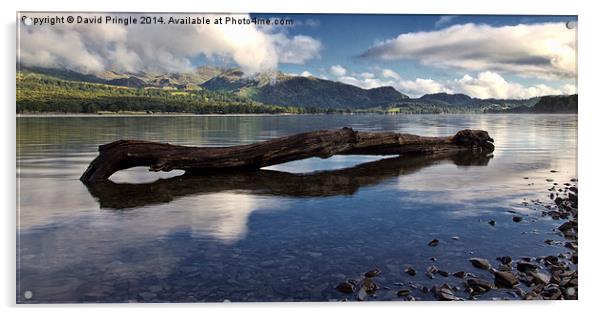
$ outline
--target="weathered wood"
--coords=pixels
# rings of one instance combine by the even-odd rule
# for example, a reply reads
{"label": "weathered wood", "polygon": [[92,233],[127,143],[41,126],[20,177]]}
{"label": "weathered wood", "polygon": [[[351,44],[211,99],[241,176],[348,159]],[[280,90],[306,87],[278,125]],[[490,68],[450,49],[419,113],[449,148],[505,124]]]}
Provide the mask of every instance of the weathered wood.
{"label": "weathered wood", "polygon": [[117,171],[138,166],[149,166],[151,171],[170,171],[175,169],[193,173],[221,172],[231,170],[251,170],[296,160],[314,157],[327,158],[334,155],[390,155],[431,154],[441,152],[456,152],[470,150],[490,152],[494,150],[493,141],[486,131],[474,130],[463,130],[450,137],[428,137],[388,132],[372,132],[354,131],[349,127],[336,130],[323,130],[303,133],[245,145],[226,147],[194,147],[173,145],[164,143],[134,140],[121,140],[99,146],[99,156],[92,161],[80,179],[85,183],[105,181]]}

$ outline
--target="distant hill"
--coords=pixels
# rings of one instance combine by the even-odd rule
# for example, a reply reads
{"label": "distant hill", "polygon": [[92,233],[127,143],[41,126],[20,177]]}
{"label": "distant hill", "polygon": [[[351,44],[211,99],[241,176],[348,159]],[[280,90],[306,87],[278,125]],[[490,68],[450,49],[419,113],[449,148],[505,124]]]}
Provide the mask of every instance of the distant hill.
{"label": "distant hill", "polygon": [[526,106],[524,105],[512,108],[493,112],[502,113],[544,113],[555,114],[553,113],[565,114],[578,113],[578,94],[572,95],[543,96],[539,98],[537,103],[532,106]]}
{"label": "distant hill", "polygon": [[420,100],[429,101],[438,101],[446,103],[450,105],[460,105],[469,103],[473,101],[473,100],[469,95],[462,94],[435,93],[437,94],[427,94],[419,98]]}
{"label": "distant hill", "polygon": [[[539,97],[527,99],[478,99],[465,94],[453,94],[443,93],[427,94],[418,98],[411,98],[391,87],[383,87],[367,89],[339,82],[312,77],[295,76],[277,72],[249,75],[236,68],[227,69],[208,66],[202,66],[187,72],[177,73],[164,73],[146,72],[132,73],[112,71],[105,71],[94,74],[84,74],[69,70],[41,68],[21,67],[19,73],[43,76],[53,79],[84,83],[89,83],[148,90],[145,94],[152,93],[152,89],[167,91],[177,99],[194,92],[218,92],[220,96],[227,96],[225,100],[235,100],[238,105],[243,99],[253,103],[293,108],[298,112],[357,111],[387,113],[516,113],[574,113],[574,109],[568,108],[560,101],[555,101],[542,98],[542,104],[535,106],[540,101]],[[40,83],[35,88],[41,88]]]}
{"label": "distant hill", "polygon": [[408,97],[391,87],[383,87],[371,89],[363,89],[356,86],[314,77],[289,76],[281,73],[268,74],[256,76],[246,76],[240,71],[232,70],[221,74],[204,83],[201,87],[215,91],[233,92],[263,103],[285,106],[292,106],[326,108],[348,108],[352,109],[376,107],[407,99]]}

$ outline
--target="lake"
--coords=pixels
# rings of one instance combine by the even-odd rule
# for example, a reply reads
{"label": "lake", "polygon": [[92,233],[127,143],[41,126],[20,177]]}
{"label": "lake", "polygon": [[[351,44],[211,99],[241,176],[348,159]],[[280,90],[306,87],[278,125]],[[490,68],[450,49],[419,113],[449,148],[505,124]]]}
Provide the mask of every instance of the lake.
{"label": "lake", "polygon": [[[528,257],[564,253],[564,246],[544,243],[545,239],[562,240],[552,229],[561,223],[544,216],[532,200],[548,201],[551,182],[564,183],[577,176],[577,115],[478,114],[470,115],[335,115],[231,116],[128,116],[17,117],[18,246],[16,301],[23,303],[115,302],[328,301],[355,298],[337,291],[334,286],[376,267],[383,271],[375,280],[380,288],[370,300],[397,300],[398,288],[412,284],[418,288],[444,283],[459,285],[462,280],[438,275],[431,279],[424,273],[431,264],[446,272],[467,271],[486,278],[488,272],[471,267],[468,257],[483,257],[495,264],[497,256]],[[337,156],[326,159],[313,158],[271,167],[259,172],[201,176],[181,176],[182,172],[150,173],[144,167],[117,172],[108,184],[86,187],[78,178],[97,154],[97,146],[120,139],[137,139],[198,146],[226,146],[244,144],[312,130],[340,128],[346,126],[359,130],[392,131],[430,136],[452,135],[464,128],[487,130],[496,141],[493,157],[440,159],[397,159],[389,157]],[[493,290],[481,298],[517,299],[508,290]],[[432,301],[434,296],[412,288],[412,297]],[[405,267],[413,266],[418,273],[413,278],[404,272]],[[520,223],[513,222],[512,217],[518,214],[524,218]],[[427,245],[433,239],[440,240],[437,247]]]}

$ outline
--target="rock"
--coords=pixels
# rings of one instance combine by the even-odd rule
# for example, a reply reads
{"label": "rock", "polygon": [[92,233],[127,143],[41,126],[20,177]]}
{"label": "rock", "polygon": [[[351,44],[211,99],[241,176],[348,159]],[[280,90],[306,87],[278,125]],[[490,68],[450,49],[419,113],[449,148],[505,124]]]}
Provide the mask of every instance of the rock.
{"label": "rock", "polygon": [[470,258],[469,260],[472,264],[474,267],[482,269],[488,270],[492,267],[491,266],[488,260],[480,258]]}
{"label": "rock", "polygon": [[365,273],[364,276],[370,278],[378,276],[382,272],[377,268],[375,268]]}
{"label": "rock", "polygon": [[489,225],[494,226],[496,225],[496,221],[492,220],[491,219],[488,223]]}
{"label": "rock", "polygon": [[577,204],[578,202],[578,198],[576,194],[573,194],[569,192],[568,199],[568,200],[574,204]]}
{"label": "rock", "polygon": [[455,240],[459,240],[461,238],[458,236],[452,236],[451,239]]}
{"label": "rock", "polygon": [[518,222],[517,223],[522,221],[522,217],[518,216],[513,216],[512,219],[514,222]]}
{"label": "rock", "polygon": [[441,270],[439,270],[436,272],[440,275],[444,277],[448,277],[449,275],[449,273],[445,271]]}
{"label": "rock", "polygon": [[438,272],[438,268],[436,266],[432,265],[427,268],[427,272],[433,274]]}
{"label": "rock", "polygon": [[453,292],[450,288],[443,285],[443,286],[435,288],[435,292],[438,300],[445,301],[454,301],[459,300],[459,298],[455,296]]}
{"label": "rock", "polygon": [[494,273],[495,279],[495,283],[501,286],[508,288],[512,288],[516,286],[519,282],[517,278],[512,272],[502,271],[495,271]]}
{"label": "rock", "polygon": [[469,288],[478,293],[483,293],[488,291],[494,288],[494,285],[484,280],[477,278],[470,278],[468,279],[467,280],[467,284]]}
{"label": "rock", "polygon": [[518,262],[517,263],[517,270],[524,272],[537,270],[539,267],[539,266],[533,263],[525,261],[520,261]]}
{"label": "rock", "polygon": [[411,276],[415,276],[416,274],[416,273],[415,269],[411,267],[406,267],[404,271]]}
{"label": "rock", "polygon": [[435,239],[431,240],[428,244],[429,246],[434,247],[438,245],[439,244],[439,240],[438,239]]}
{"label": "rock", "polygon": [[531,271],[529,274],[531,275],[536,283],[545,285],[549,283],[550,281],[550,276],[542,272],[537,272]]}
{"label": "rock", "polygon": [[464,278],[466,276],[466,272],[462,271],[458,271],[458,272],[453,273],[453,276],[460,278]]}
{"label": "rock", "polygon": [[377,284],[370,278],[364,278],[363,282],[362,283],[362,288],[364,288],[368,294],[373,294],[378,288]]}
{"label": "rock", "polygon": [[571,230],[575,227],[575,223],[571,221],[567,221],[558,227],[559,230],[563,232],[565,232],[569,230]]}
{"label": "rock", "polygon": [[410,295],[410,290],[406,289],[402,289],[397,292],[397,296],[402,297]]}
{"label": "rock", "polygon": [[348,282],[343,282],[336,286],[336,289],[340,292],[347,294],[350,294],[354,292],[355,288],[356,287],[352,284]]}
{"label": "rock", "polygon": [[555,173],[559,171],[556,170],[550,170],[551,173]]}
{"label": "rock", "polygon": [[358,292],[357,299],[360,301],[365,301],[367,299],[368,295],[368,294],[364,288],[361,288]]}
{"label": "rock", "polygon": [[501,263],[506,265],[511,263],[512,262],[512,258],[508,256],[505,256],[497,258]]}

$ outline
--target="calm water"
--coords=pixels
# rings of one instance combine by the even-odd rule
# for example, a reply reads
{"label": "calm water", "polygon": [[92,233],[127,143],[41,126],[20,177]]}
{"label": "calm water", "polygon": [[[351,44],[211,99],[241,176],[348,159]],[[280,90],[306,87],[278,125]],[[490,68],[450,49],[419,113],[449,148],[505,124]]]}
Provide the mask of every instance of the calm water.
{"label": "calm water", "polygon": [[[380,115],[134,117],[17,117],[17,175],[19,189],[17,298],[19,302],[238,301],[309,301],[338,300],[348,297],[333,289],[339,283],[378,266],[383,272],[376,280],[381,288],[373,299],[394,300],[400,283],[430,286],[443,283],[460,284],[459,278],[437,276],[431,280],[423,274],[431,264],[450,272],[462,270],[490,278],[486,272],[473,269],[467,259],[474,256],[486,258],[495,263],[495,257],[508,255],[514,258],[562,253],[562,247],[544,244],[545,239],[562,240],[551,230],[559,223],[541,216],[535,206],[522,204],[535,199],[545,200],[550,178],[561,184],[577,176],[577,115],[516,115],[384,116]],[[156,174],[139,167],[115,174],[108,183],[87,188],[77,179],[97,153],[97,146],[118,139],[144,139],[184,145],[219,146],[242,144],[305,131],[345,126],[360,130],[394,131],[424,135],[451,135],[463,128],[485,129],[495,140],[496,149],[493,158],[412,159],[375,161],[384,157],[355,156],[305,160],[277,166],[258,172],[227,175],[185,177],[179,172]],[[501,289],[483,297],[514,298]],[[419,273],[413,279],[402,271],[409,264]],[[510,220],[516,211],[526,218],[519,224]],[[412,290],[417,299],[430,300],[433,296]],[[426,243],[437,237],[440,246],[430,248]],[[31,299],[23,298],[26,291],[31,291]],[[496,220],[495,228],[486,222]]]}

